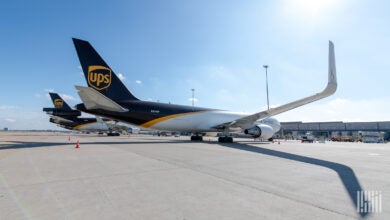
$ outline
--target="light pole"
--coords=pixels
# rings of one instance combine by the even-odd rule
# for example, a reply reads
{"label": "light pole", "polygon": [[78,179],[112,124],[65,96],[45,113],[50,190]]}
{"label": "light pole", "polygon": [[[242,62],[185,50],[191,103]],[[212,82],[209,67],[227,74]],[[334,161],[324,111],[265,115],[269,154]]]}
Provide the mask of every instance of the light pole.
{"label": "light pole", "polygon": [[264,69],[265,67],[266,73],[266,89],[267,97],[267,101],[268,111],[269,109],[269,101],[268,86],[268,81],[267,70],[269,66],[267,65],[263,65]]}
{"label": "light pole", "polygon": [[194,93],[195,89],[192,88],[191,90],[192,92],[192,105],[194,108]]}

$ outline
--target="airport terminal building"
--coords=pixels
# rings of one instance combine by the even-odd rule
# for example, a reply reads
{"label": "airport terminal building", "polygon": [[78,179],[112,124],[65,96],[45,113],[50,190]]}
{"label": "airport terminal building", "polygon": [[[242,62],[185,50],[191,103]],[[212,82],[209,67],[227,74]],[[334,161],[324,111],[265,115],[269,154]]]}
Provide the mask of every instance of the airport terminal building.
{"label": "airport terminal building", "polygon": [[389,141],[390,135],[390,121],[385,121],[381,122],[312,122],[308,123],[298,122],[282,122],[280,131],[274,135],[278,138],[299,139],[303,136],[308,134],[312,135],[317,138],[323,138],[336,141],[354,141],[377,142],[377,140],[382,141]]}

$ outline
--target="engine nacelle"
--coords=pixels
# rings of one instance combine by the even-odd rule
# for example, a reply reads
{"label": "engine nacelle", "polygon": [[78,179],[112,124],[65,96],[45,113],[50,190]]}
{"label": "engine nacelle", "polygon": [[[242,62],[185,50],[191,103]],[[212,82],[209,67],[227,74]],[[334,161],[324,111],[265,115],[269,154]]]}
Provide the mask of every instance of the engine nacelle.
{"label": "engine nacelle", "polygon": [[248,129],[247,129],[244,130],[244,133],[247,134],[251,135],[255,138],[262,138],[267,140],[271,138],[274,134],[274,131],[272,127],[268,125],[264,124],[260,124]]}

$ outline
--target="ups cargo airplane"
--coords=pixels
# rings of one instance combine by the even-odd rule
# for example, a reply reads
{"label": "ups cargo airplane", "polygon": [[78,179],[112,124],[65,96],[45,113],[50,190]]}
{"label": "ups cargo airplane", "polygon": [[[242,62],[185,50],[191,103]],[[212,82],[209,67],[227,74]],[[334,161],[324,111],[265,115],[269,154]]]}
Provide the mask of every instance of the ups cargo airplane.
{"label": "ups cargo airplane", "polygon": [[111,125],[106,122],[102,119],[98,117],[94,118],[80,117],[77,116],[81,116],[81,112],[79,110],[75,110],[70,107],[57,93],[49,93],[53,103],[54,108],[47,107],[42,109],[50,116],[50,122],[57,124],[59,126],[69,130],[77,130],[85,132],[92,132],[107,133],[108,136],[119,136],[119,133],[115,133],[112,131],[118,131],[119,128],[115,127],[110,127]]}
{"label": "ups cargo airplane", "polygon": [[268,139],[272,137],[280,128],[280,123],[275,119],[270,117],[276,115],[334,94],[337,88],[336,70],[335,63],[334,46],[332,42],[329,42],[328,73],[328,83],[326,87],[322,92],[267,110],[252,114],[205,108],[153,102],[140,100],[131,93],[112,70],[91,45],[88,41],[73,38],[73,42],[75,46],[88,86],[89,87],[76,86],[79,95],[83,102],[75,107],[81,111],[125,122],[144,128],[165,131],[175,131],[192,132],[191,141],[202,141],[202,134],[208,132],[223,132],[223,136],[219,138],[218,142],[233,142],[233,138],[229,134],[230,131],[239,131],[257,138]]}

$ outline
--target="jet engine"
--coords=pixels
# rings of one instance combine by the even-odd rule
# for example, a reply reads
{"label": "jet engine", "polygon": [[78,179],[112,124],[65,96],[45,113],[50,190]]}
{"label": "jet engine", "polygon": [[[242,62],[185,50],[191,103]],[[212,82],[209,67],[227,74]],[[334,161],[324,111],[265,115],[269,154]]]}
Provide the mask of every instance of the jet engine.
{"label": "jet engine", "polygon": [[255,138],[260,138],[267,139],[267,140],[271,138],[274,134],[274,131],[272,127],[268,125],[264,124],[260,124],[248,129],[247,129],[244,130],[244,133],[247,134],[251,135]]}

